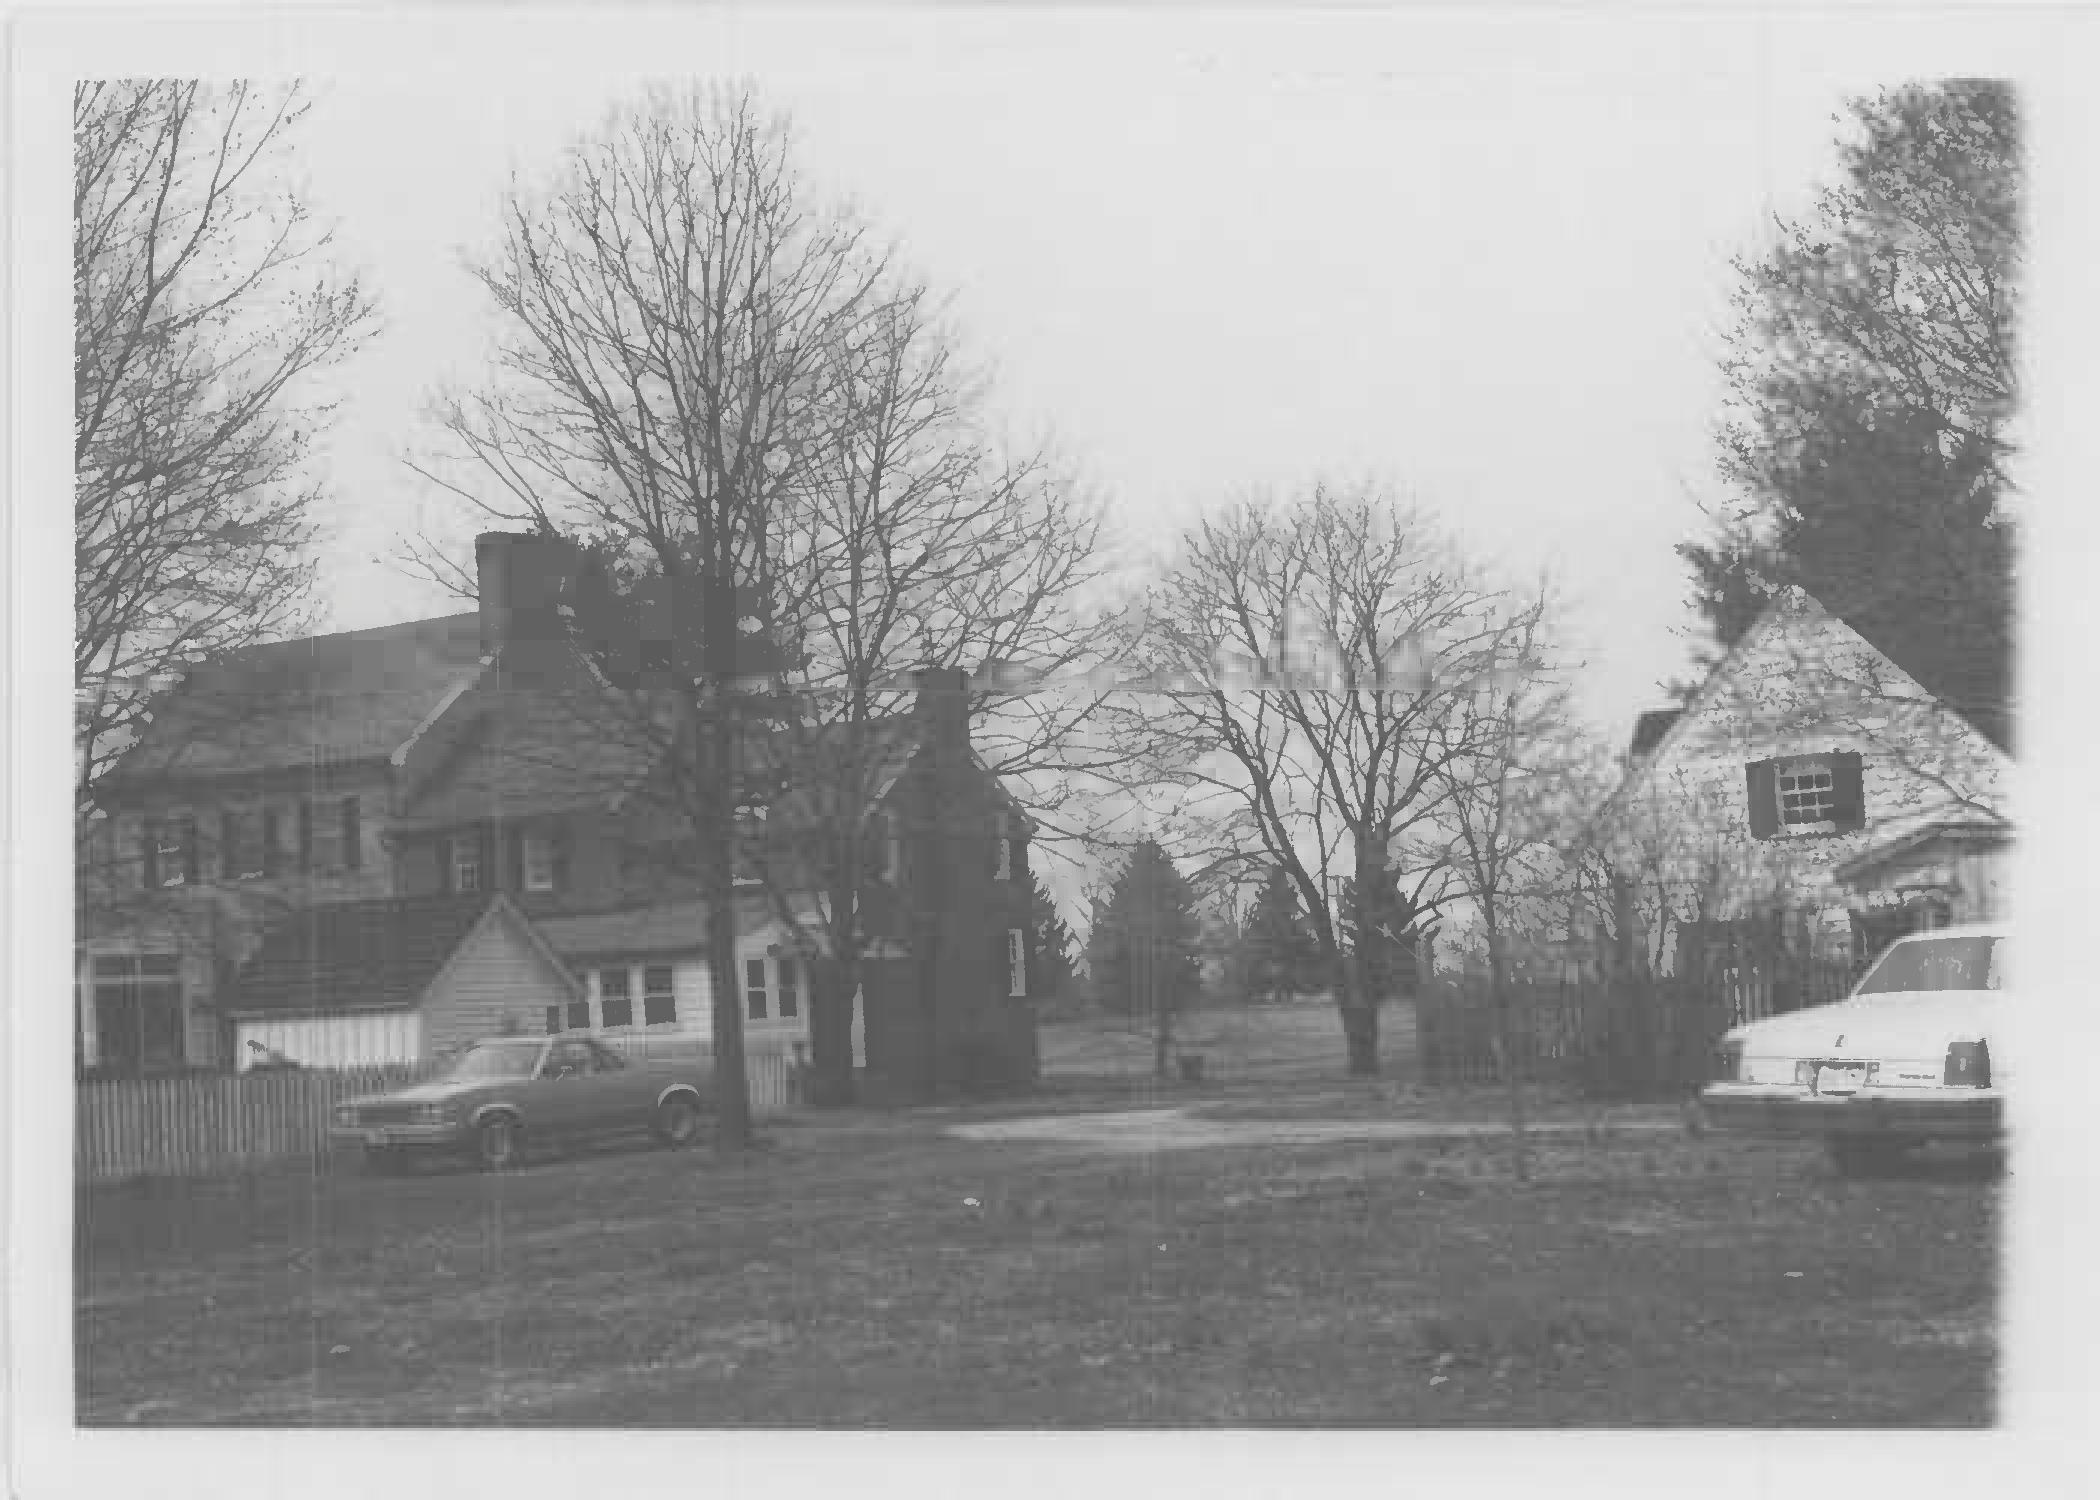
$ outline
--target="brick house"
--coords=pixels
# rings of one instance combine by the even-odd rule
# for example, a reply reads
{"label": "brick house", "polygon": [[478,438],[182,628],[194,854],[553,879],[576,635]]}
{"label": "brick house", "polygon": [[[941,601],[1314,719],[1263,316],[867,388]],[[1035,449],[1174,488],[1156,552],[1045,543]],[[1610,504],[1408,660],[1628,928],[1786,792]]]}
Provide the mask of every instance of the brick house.
{"label": "brick house", "polygon": [[[81,922],[79,1032],[82,1064],[121,1072],[177,1065],[244,1066],[257,1045],[314,1064],[412,1061],[481,1029],[709,1030],[713,1000],[705,956],[708,915],[691,862],[691,828],[670,788],[665,720],[641,695],[616,691],[569,650],[550,582],[564,553],[544,539],[492,533],[477,540],[481,607],[465,615],[255,648],[177,687],[109,780]],[[1034,1025],[1027,994],[1025,814],[970,748],[963,674],[921,675],[918,708],[879,724],[890,761],[875,813],[890,832],[855,1022],[856,1058],[903,1094],[1033,1073]],[[741,879],[737,927],[742,1004],[754,1045],[807,1041],[806,983],[788,925],[816,897],[792,888],[793,866],[774,865],[774,894]],[[761,727],[746,758],[774,801],[793,769],[766,757]]]}
{"label": "brick house", "polygon": [[1602,840],[1617,881],[1621,938],[1665,972],[1686,929],[1775,922],[1789,929],[1789,943],[1815,955],[1857,960],[1917,926],[2001,918],[2005,913],[2011,767],[2008,751],[1861,633],[1797,589],[1776,600],[1717,665],[1683,709],[1641,716],[1625,776],[1604,810]]}

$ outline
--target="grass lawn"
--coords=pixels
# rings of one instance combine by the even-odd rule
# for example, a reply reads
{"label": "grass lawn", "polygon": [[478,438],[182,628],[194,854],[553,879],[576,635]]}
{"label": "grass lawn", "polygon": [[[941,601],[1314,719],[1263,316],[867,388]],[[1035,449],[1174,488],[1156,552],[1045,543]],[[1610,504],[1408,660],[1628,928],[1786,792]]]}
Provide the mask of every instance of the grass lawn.
{"label": "grass lawn", "polygon": [[1545,1141],[1531,1186],[1511,1181],[1499,1142],[1334,1144],[1114,1154],[1046,1142],[957,1140],[945,1131],[968,1110],[781,1123],[750,1160],[723,1164],[704,1151],[593,1153],[498,1178],[451,1171],[386,1180],[343,1174],[107,1188],[77,1200],[77,1406],[83,1424],[1021,1425],[1980,1425],[1993,1417],[1996,1181],[1953,1163],[1871,1183],[1834,1179],[1813,1148],[1669,1135]]}
{"label": "grass lawn", "polygon": [[[1338,1078],[1344,1071],[1346,1055],[1338,1014],[1331,997],[1310,995],[1274,1004],[1196,1008],[1176,1020],[1175,1051],[1204,1053],[1206,1076],[1227,1081],[1279,1082]],[[1100,1013],[1044,1023],[1039,1034],[1044,1075],[1107,1079],[1149,1077],[1154,1067],[1153,1038],[1143,1025]],[[1412,1005],[1392,1001],[1380,1009],[1381,1065],[1390,1077],[1411,1077],[1415,1069],[1415,1026]]]}

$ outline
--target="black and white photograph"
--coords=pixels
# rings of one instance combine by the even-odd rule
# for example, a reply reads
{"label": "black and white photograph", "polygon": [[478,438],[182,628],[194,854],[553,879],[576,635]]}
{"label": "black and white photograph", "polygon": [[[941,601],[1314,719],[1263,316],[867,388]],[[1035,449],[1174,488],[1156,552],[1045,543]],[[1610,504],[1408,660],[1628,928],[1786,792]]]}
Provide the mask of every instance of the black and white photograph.
{"label": "black and white photograph", "polygon": [[[2016,1443],[2091,1399],[2077,1228],[2095,1187],[2078,1056],[2090,986],[2085,482],[2051,447],[2098,395],[2072,319],[2091,263],[2079,74],[2095,29],[2074,13],[1703,7],[780,7],[23,12],[10,48],[9,1469],[16,1494],[214,1494],[785,1491],[857,1485],[1216,1491],[1515,1484],[1512,1454],[1613,1495],[1832,1486],[2077,1493],[2096,1478],[2080,1446]],[[1535,1441],[1692,1439],[1642,1483]],[[59,661],[70,487],[72,673]],[[58,372],[71,308],[70,452]]]}

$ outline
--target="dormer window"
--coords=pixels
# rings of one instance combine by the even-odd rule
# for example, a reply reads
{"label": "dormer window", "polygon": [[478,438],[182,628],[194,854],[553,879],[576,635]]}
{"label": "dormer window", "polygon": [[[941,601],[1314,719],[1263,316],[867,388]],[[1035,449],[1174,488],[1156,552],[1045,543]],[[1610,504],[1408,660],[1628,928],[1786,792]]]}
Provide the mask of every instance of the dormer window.
{"label": "dormer window", "polygon": [[194,884],[197,879],[197,828],[193,818],[180,818],[171,820],[148,820],[141,831],[142,883],[148,889]]}
{"label": "dormer window", "polygon": [[893,885],[902,884],[904,877],[904,847],[899,819],[894,813],[885,813],[881,825],[881,834],[883,841],[883,879]]}
{"label": "dormer window", "polygon": [[463,893],[476,892],[482,889],[482,874],[479,842],[472,837],[454,837],[451,847],[451,890]]}
{"label": "dormer window", "polygon": [[522,875],[523,888],[529,892],[547,892],[556,889],[555,854],[555,842],[551,835],[544,833],[528,833],[523,836]]}

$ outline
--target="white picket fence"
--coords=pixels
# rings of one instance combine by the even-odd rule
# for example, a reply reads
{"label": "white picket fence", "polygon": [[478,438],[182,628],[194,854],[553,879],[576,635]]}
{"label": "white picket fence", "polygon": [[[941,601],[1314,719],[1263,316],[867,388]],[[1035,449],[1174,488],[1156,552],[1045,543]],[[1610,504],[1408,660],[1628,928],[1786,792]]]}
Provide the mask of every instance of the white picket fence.
{"label": "white picket fence", "polygon": [[[301,1158],[324,1157],[330,1150],[328,1128],[333,1107],[340,1100],[399,1087],[431,1072],[429,1064],[343,1070],[288,1070],[93,1081],[76,1084],[75,1172],[77,1184],[147,1176],[207,1176]],[[789,1107],[792,1064],[786,1051],[749,1052],[746,1062],[754,1116],[777,1114]],[[685,1045],[679,1053],[705,1063],[712,1057],[708,1048]],[[656,1046],[630,1049],[656,1053]]]}

